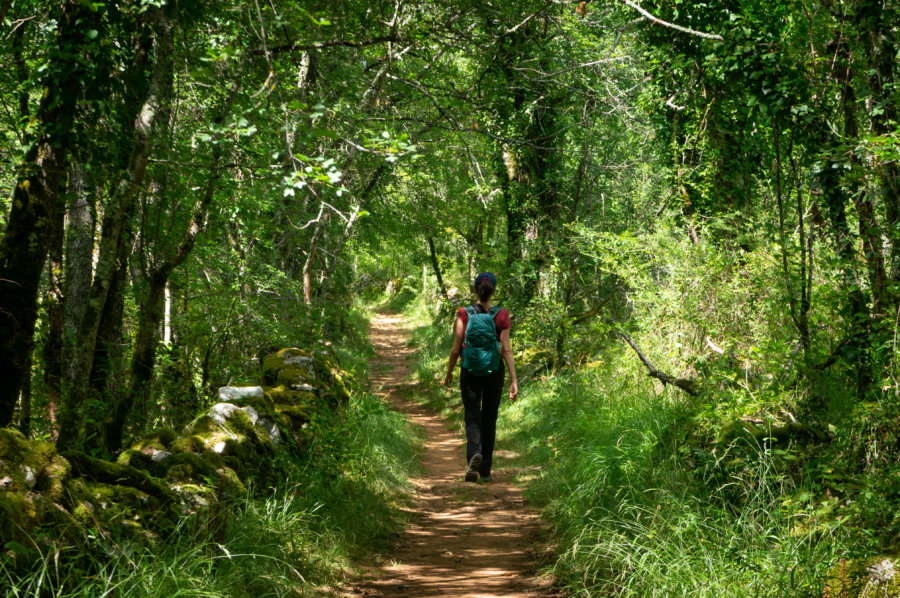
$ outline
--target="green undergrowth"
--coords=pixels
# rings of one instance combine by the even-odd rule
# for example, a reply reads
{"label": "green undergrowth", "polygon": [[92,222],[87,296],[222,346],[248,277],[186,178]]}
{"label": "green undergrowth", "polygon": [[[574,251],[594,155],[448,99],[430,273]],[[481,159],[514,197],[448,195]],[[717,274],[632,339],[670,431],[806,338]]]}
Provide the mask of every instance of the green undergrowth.
{"label": "green undergrowth", "polygon": [[[773,596],[867,595],[866,591],[894,591],[873,581],[872,567],[880,550],[872,532],[860,527],[860,511],[872,510],[880,503],[857,488],[854,495],[837,493],[827,479],[848,442],[816,442],[777,438],[775,428],[724,427],[728,418],[716,416],[704,402],[649,380],[632,352],[612,344],[588,364],[553,375],[523,359],[528,353],[513,333],[520,384],[520,399],[513,405],[504,397],[498,427],[498,470],[510,469],[552,526],[556,556],[548,566],[568,596]],[[417,377],[423,402],[446,414],[460,414],[458,392],[448,392],[440,385],[450,347],[450,314],[435,318],[421,317],[413,336],[418,349]],[[870,514],[883,524],[892,520],[892,511]]]}
{"label": "green undergrowth", "polygon": [[555,526],[558,548],[554,572],[574,595],[657,596],[821,596],[835,563],[853,552],[853,540],[839,520],[820,520],[813,504],[791,505],[791,498],[803,495],[802,483],[784,471],[784,459],[789,452],[745,437],[711,447],[696,442],[690,408],[679,395],[667,391],[656,395],[648,383],[615,361],[597,372],[582,372],[529,386],[522,401],[507,415],[506,438],[524,447],[542,473],[529,482],[529,494]]}
{"label": "green undergrowth", "polygon": [[305,459],[284,464],[288,475],[269,489],[252,491],[239,501],[211,501],[208,512],[177,528],[171,536],[151,546],[91,530],[82,545],[40,555],[26,573],[0,569],[0,584],[6,596],[74,596],[303,596],[315,594],[316,589],[338,582],[358,565],[370,563],[374,555],[388,548],[405,521],[401,509],[408,495],[408,479],[422,443],[415,430],[380,399],[367,392],[355,392],[343,414],[333,414],[330,421],[321,420]]}

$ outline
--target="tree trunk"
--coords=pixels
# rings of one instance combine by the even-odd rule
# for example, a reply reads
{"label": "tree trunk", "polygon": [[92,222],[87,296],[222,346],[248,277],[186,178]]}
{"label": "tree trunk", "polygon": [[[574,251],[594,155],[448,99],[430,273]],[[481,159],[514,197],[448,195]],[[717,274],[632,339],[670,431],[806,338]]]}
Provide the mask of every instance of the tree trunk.
{"label": "tree trunk", "polygon": [[48,323],[47,336],[44,342],[44,378],[47,389],[48,411],[55,418],[56,407],[59,403],[61,390],[62,360],[64,324],[63,261],[64,227],[64,216],[62,202],[58,202],[55,211],[50,216],[48,222],[47,239],[49,246],[46,298],[46,306]]}
{"label": "tree trunk", "polygon": [[[781,129],[778,125],[777,119],[773,118],[773,130],[775,157],[775,188],[778,217],[779,242],[781,246],[781,260],[786,293],[791,319],[798,332],[800,342],[805,356],[810,344],[807,314],[803,307],[805,295],[805,246],[803,232],[802,211],[800,216],[801,242],[800,250],[803,257],[801,261],[804,265],[800,282],[801,288],[799,301],[795,294],[792,279],[790,263],[791,259],[788,254],[791,243],[789,243],[786,230],[783,185],[783,174],[780,139],[781,135]],[[792,142],[789,151],[789,157],[792,150]]]}
{"label": "tree trunk", "polygon": [[[222,139],[218,138],[212,145],[212,166],[203,193],[195,207],[192,217],[179,243],[170,256],[157,266],[149,276],[149,287],[146,295],[140,306],[139,321],[130,369],[130,379],[127,391],[120,401],[114,403],[110,420],[106,430],[107,449],[114,451],[121,447],[124,429],[128,416],[135,404],[144,404],[152,381],[159,335],[159,326],[162,319],[166,288],[169,278],[174,270],[182,265],[194,248],[197,239],[204,226],[221,177],[223,152]],[[212,120],[220,126],[230,112],[237,97],[240,75],[236,76],[223,105]]]}
{"label": "tree trunk", "polygon": [[[843,140],[826,137],[827,133],[822,133],[821,145],[829,156],[818,176],[819,186],[822,190],[822,199],[829,216],[831,233],[835,241],[838,256],[842,259],[842,282],[848,290],[849,325],[852,332],[847,344],[855,358],[857,390],[857,397],[862,398],[868,393],[874,383],[874,374],[869,356],[871,317],[868,297],[860,274],[856,246],[847,218],[847,207],[849,199],[842,180],[843,164],[847,158]],[[835,55],[838,61],[833,72],[834,80],[840,85],[844,124],[844,137],[849,146],[857,140],[856,113],[856,98],[852,84],[851,58],[844,38],[840,35],[836,41]],[[830,131],[826,123],[822,122],[817,131]],[[821,408],[825,405],[814,405],[813,408]]]}
{"label": "tree trunk", "polygon": [[109,418],[110,406],[115,404],[122,393],[120,389],[124,381],[115,377],[116,372],[122,371],[125,360],[126,343],[123,335],[125,298],[129,278],[128,273],[128,257],[132,246],[130,226],[120,244],[114,272],[110,280],[108,292],[97,332],[92,366],[89,381],[91,405],[101,408],[87,419],[87,428],[88,448],[96,448],[107,447],[110,454],[120,447],[109,447],[107,429]]}
{"label": "tree trunk", "polygon": [[508,149],[502,149],[496,160],[497,164],[497,176],[502,193],[502,204],[506,218],[506,265],[511,268],[514,264],[520,261],[524,255],[525,210],[520,204],[516,186],[519,175],[515,156]]}
{"label": "tree trunk", "polygon": [[141,404],[146,398],[154,368],[159,326],[162,316],[162,310],[167,274],[157,273],[151,277],[150,285],[140,309],[138,330],[135,340],[130,371],[131,377],[127,392],[120,401],[114,403],[106,434],[106,443],[108,451],[113,452],[121,448],[126,419],[135,404]]}
{"label": "tree trunk", "polygon": [[[64,330],[74,331],[77,327],[88,297],[92,280],[94,239],[95,222],[90,201],[85,191],[85,173],[82,164],[75,160],[71,164],[65,247],[64,308]],[[67,363],[72,357],[67,354],[71,349],[64,345],[62,362]]]}
{"label": "tree trunk", "polygon": [[[559,324],[555,346],[553,369],[554,373],[559,373],[563,364],[563,359],[571,317],[570,311],[575,292],[577,271],[576,264],[577,250],[573,236],[568,247],[568,270],[566,278],[564,294],[562,298],[563,321]],[[577,222],[579,206],[584,192],[584,179],[588,163],[591,138],[589,134],[584,137],[576,178],[576,183],[574,196],[569,217],[570,222]],[[585,117],[583,124],[586,131],[590,124]],[[585,106],[585,115],[587,112],[587,106]]]}
{"label": "tree trunk", "polygon": [[173,63],[172,44],[172,30],[161,8],[154,11],[153,23],[156,35],[154,63],[146,97],[133,124],[133,146],[128,166],[117,184],[104,222],[100,251],[94,281],[76,336],[72,361],[66,365],[63,409],[60,419],[59,447],[67,449],[75,448],[82,443],[84,407],[89,391],[89,380],[92,367],[97,334],[112,278],[115,272],[126,219],[145,173],[151,147],[151,135],[156,116],[164,99],[171,92]]}
{"label": "tree trunk", "polygon": [[99,16],[80,2],[66,1],[57,22],[57,40],[50,50],[43,98],[33,119],[40,131],[26,157],[21,172],[27,174],[18,179],[12,193],[12,205],[0,247],[0,381],[0,428],[11,422],[25,372],[28,366],[37,311],[38,287],[49,244],[47,239],[48,221],[54,214],[74,123],[75,107],[85,69],[81,56],[81,46],[85,41],[84,30],[93,25]]}
{"label": "tree trunk", "polygon": [[[898,11],[895,3],[886,3],[881,0],[859,0],[853,10],[854,21],[867,55],[867,74],[872,103],[878,109],[871,112],[872,132],[879,136],[888,136],[895,133],[900,112],[896,102],[895,64],[897,50],[896,29]],[[886,273],[892,282],[900,281],[900,167],[894,159],[879,159],[875,163],[885,215],[884,232],[890,243],[889,260]],[[897,298],[895,293],[886,288],[892,297],[883,296],[885,308],[896,307]]]}
{"label": "tree trunk", "polygon": [[20,432],[27,438],[31,438],[32,414],[32,382],[31,377],[32,354],[28,354],[27,367],[23,373],[20,408],[18,426]]}
{"label": "tree trunk", "polygon": [[428,240],[430,252],[431,263],[437,279],[441,293],[445,300],[449,301],[448,293],[444,283],[442,275],[436,253],[435,245],[432,237],[428,236]]}

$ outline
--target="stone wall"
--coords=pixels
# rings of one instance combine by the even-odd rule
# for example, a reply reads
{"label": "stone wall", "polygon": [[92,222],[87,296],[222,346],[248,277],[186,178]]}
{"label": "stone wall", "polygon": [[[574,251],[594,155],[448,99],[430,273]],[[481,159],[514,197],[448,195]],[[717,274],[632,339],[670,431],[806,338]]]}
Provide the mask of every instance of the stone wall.
{"label": "stone wall", "polygon": [[313,433],[309,425],[321,412],[340,412],[349,400],[347,373],[340,368],[332,352],[323,348],[310,352],[288,347],[264,358],[262,386],[219,388],[218,402],[181,431],[160,428],[121,453],[115,462],[98,459],[81,452],[57,453],[52,443],[27,439],[15,430],[0,428],[0,557],[8,567],[22,568],[51,546],[80,544],[88,533],[96,537],[111,534],[155,541],[180,524],[209,520],[204,516],[223,500],[244,495],[249,487],[264,489],[281,475],[292,457],[301,457]]}

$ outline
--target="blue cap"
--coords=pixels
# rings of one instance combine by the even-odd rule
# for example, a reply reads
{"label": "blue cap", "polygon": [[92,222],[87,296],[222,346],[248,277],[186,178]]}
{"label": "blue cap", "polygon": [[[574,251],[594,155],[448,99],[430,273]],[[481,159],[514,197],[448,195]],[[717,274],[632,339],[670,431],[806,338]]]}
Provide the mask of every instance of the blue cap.
{"label": "blue cap", "polygon": [[496,288],[497,284],[496,277],[493,273],[487,272],[482,272],[476,276],[475,281],[475,287],[477,287],[482,280],[488,281],[492,286]]}

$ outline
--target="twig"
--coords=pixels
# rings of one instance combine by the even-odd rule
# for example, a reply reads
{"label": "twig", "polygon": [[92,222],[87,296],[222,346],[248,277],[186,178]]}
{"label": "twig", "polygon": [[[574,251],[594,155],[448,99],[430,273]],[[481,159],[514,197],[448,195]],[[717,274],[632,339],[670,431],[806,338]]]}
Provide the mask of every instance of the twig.
{"label": "twig", "polygon": [[27,17],[13,21],[14,26],[8,34],[7,33],[6,39],[9,39],[12,35],[14,33],[23,25],[27,22],[31,20],[36,18],[36,16]]}
{"label": "twig", "polygon": [[667,99],[665,105],[670,108],[676,111],[682,111],[686,110],[686,107],[675,104],[674,101],[676,97],[678,92],[675,92]]}
{"label": "twig", "polygon": [[725,41],[721,35],[702,32],[664,21],[654,16],[636,3],[630,0],[622,0],[624,4],[639,12],[647,19],[654,23],[685,33],[707,39],[711,39],[721,41]]}

